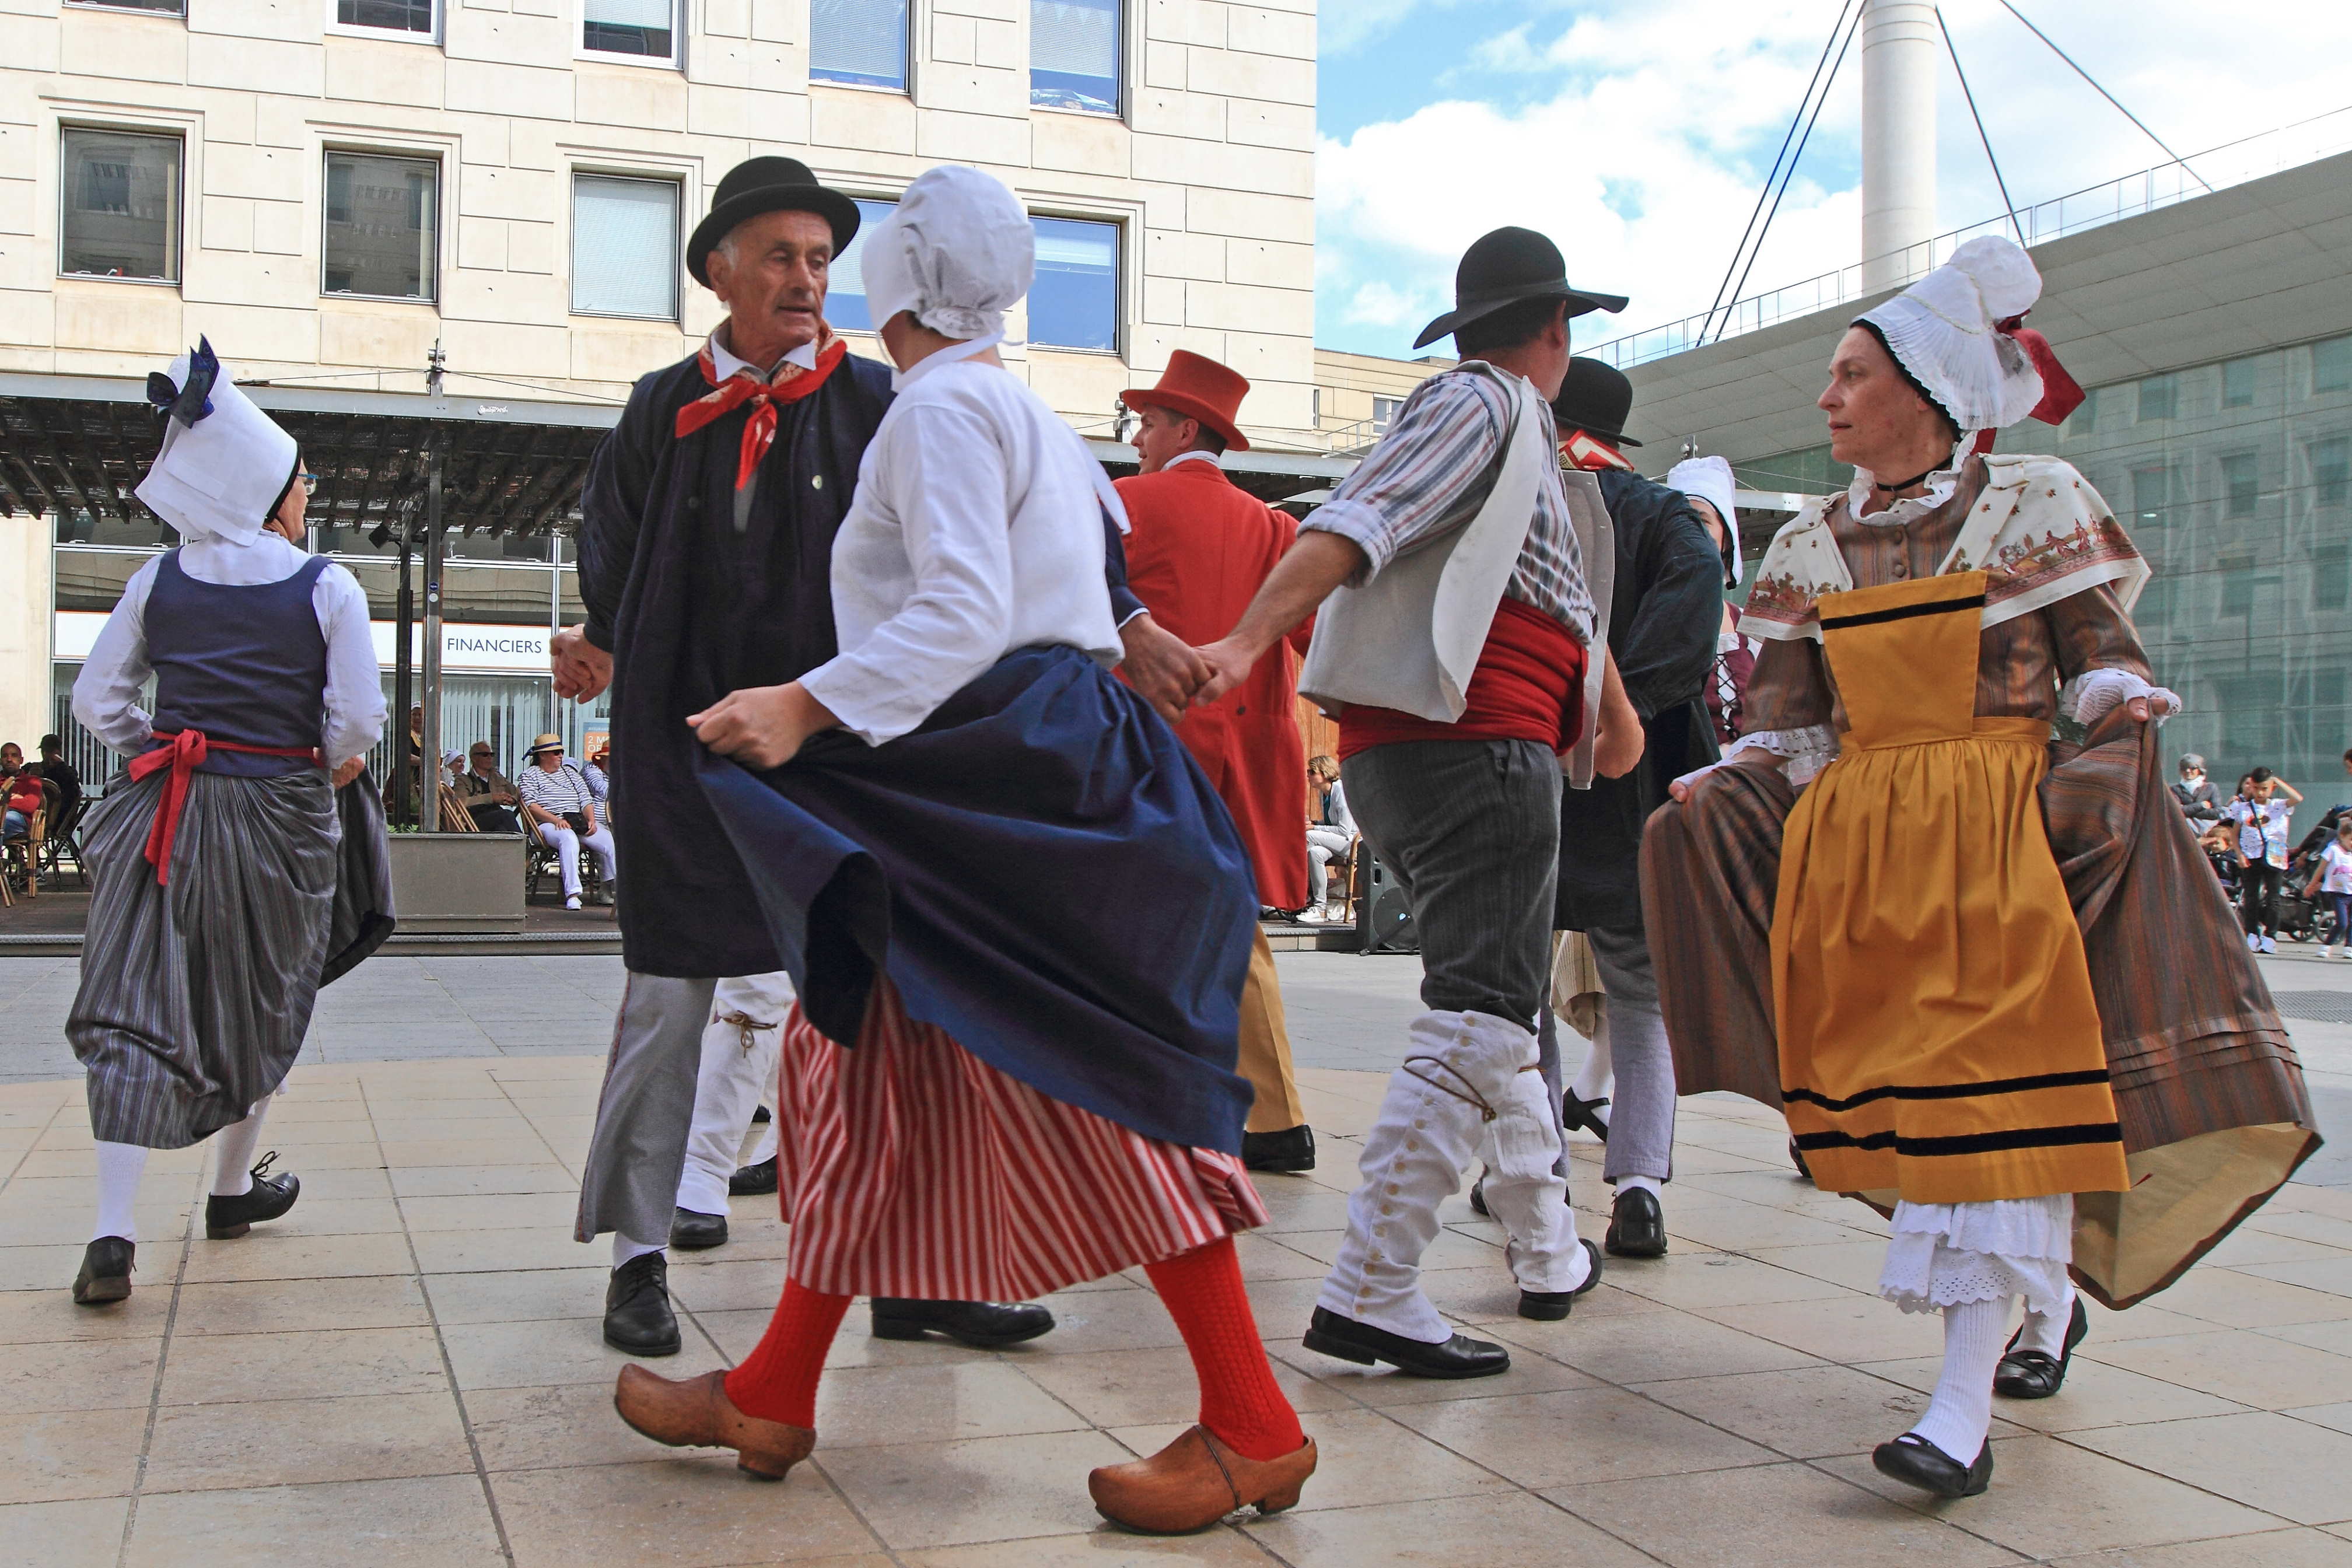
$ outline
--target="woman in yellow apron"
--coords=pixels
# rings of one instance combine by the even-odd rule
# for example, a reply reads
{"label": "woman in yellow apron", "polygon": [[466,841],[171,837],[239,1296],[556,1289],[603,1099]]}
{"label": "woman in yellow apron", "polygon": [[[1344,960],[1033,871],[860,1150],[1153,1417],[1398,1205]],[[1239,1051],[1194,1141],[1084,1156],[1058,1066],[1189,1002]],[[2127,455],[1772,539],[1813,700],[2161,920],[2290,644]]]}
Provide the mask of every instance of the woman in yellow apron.
{"label": "woman in yellow apron", "polygon": [[[1944,1497],[1975,1495],[1990,1484],[1991,1399],[2054,1395],[2087,1325],[2069,1266],[2104,1302],[2122,1306],[2166,1285],[2281,1183],[2316,1142],[2298,1069],[2267,995],[2210,887],[2170,875],[2179,816],[2136,814],[2133,759],[2154,756],[2147,721],[2179,706],[2152,679],[2126,611],[2149,572],[2091,486],[2061,460],[1969,454],[1969,437],[2024,417],[2063,418],[2071,383],[2017,319],[2040,293],[2032,262],[2008,241],[1975,240],[1917,285],[1860,318],[1839,345],[1823,396],[1834,457],[1857,469],[1851,489],[1792,521],[1768,550],[1740,628],[1766,642],[1746,698],[1745,731],[1719,767],[1678,782],[1644,837],[1643,891],[1684,1092],[1728,1088],[1778,1103],[1819,1186],[1864,1196],[1894,1215],[1882,1295],[1946,1319],[1946,1361],[1927,1412],[1874,1458],[1888,1476]],[[2149,980],[2163,1013],[2120,994],[2117,954],[2144,950],[2151,931],[2217,995],[2184,999]],[[2093,729],[2088,755],[2122,780],[2069,778],[2053,802],[2052,723],[2063,709]]]}

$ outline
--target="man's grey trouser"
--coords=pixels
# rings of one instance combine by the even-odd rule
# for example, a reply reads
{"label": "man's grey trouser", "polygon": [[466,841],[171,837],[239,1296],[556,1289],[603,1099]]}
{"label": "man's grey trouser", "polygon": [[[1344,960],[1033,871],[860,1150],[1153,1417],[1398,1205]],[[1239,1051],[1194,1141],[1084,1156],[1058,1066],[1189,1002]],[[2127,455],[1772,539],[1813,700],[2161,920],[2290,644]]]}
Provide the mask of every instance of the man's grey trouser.
{"label": "man's grey trouser", "polygon": [[[1635,928],[1592,928],[1586,931],[1602,982],[1614,1076],[1603,1170],[1605,1179],[1612,1184],[1627,1174],[1669,1180],[1676,1105],[1674,1062],[1659,1006],[1657,981],[1644,931]],[[1557,1022],[1547,1006],[1538,1035],[1540,1069],[1555,1109],[1559,1107],[1565,1080]]]}
{"label": "man's grey trouser", "polygon": [[693,1120],[704,1030],[710,1020],[716,979],[684,979],[630,973],[619,1013],[584,1170],[574,1239],[585,1242],[615,1230],[639,1243],[667,1245]]}

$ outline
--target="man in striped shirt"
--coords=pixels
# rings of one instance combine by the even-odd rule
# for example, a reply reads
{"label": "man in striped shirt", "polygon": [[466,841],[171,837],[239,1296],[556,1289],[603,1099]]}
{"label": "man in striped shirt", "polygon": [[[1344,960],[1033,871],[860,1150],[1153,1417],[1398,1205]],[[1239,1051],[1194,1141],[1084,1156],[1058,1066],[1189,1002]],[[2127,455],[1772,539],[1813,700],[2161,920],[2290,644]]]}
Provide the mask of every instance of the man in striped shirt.
{"label": "man in striped shirt", "polygon": [[[1616,777],[1639,761],[1642,729],[1610,661],[1562,475],[1550,408],[1569,367],[1569,317],[1626,301],[1570,289],[1558,247],[1532,231],[1506,227],[1472,245],[1456,274],[1457,309],[1424,329],[1416,348],[1452,332],[1465,363],[1427,380],[1408,399],[1381,442],[1314,515],[1229,636],[1202,650],[1213,673],[1203,698],[1229,690],[1281,633],[1322,607],[1300,690],[1339,715],[1342,783],[1365,838],[1412,900],[1424,958],[1423,1012],[1362,1155],[1345,1240],[1304,1342],[1320,1352],[1437,1378],[1492,1375],[1509,1367],[1503,1347],[1453,1333],[1418,1287],[1418,1257],[1437,1231],[1436,1212],[1474,1152],[1489,1159],[1486,1204],[1509,1232],[1522,1316],[1556,1321],[1601,1277],[1599,1250],[1578,1238],[1559,1173],[1559,1118],[1537,1073],[1536,1020],[1548,976],[1563,773],[1598,723],[1591,766]],[[1463,633],[1486,627],[1472,668]]]}

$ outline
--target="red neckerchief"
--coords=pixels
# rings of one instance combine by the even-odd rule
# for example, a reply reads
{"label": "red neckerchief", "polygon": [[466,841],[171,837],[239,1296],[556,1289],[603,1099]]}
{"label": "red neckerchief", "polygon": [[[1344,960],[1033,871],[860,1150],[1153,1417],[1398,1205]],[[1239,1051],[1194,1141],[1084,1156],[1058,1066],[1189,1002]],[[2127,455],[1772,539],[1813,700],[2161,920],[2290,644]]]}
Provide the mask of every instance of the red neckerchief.
{"label": "red neckerchief", "polygon": [[1561,442],[1561,451],[1572,468],[1589,471],[1613,469],[1634,471],[1634,466],[1612,447],[1579,428],[1570,432]]}
{"label": "red neckerchief", "polygon": [[697,357],[701,372],[714,390],[679,410],[676,421],[676,435],[682,438],[748,402],[754,404],[741,438],[735,488],[740,491],[751,483],[759,464],[774,438],[781,405],[803,399],[818,390],[845,355],[845,345],[827,325],[821,323],[814,368],[785,363],[766,381],[747,366],[721,381],[717,373],[712,347],[708,339]]}
{"label": "red neckerchief", "polygon": [[276,748],[210,740],[204,732],[190,728],[175,732],[153,731],[154,740],[168,743],[130,760],[126,767],[131,780],[141,780],[168,767],[170,773],[144,848],[144,857],[154,869],[158,885],[168,885],[168,873],[177,826],[189,793],[192,773],[212,750],[249,754],[310,759],[323,767],[324,762],[313,748]]}

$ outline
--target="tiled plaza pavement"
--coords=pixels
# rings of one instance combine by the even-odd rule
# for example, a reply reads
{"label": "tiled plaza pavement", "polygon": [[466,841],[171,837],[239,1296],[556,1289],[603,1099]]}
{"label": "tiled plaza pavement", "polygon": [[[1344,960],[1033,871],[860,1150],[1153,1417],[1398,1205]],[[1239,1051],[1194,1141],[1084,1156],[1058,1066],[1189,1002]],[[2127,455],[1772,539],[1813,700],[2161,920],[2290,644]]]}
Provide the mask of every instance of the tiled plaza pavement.
{"label": "tiled plaza pavement", "polygon": [[[292,1214],[234,1243],[192,1239],[201,1153],[158,1155],[143,1193],[139,1289],[121,1309],[78,1310],[66,1292],[88,1232],[92,1161],[78,1085],[57,1080],[0,1087],[0,1563],[174,1564],[909,1564],[928,1568],[1185,1563],[1325,1565],[1989,1565],[2037,1560],[2163,1568],[2347,1568],[2352,1554],[2352,1188],[2294,1185],[2180,1286],[2126,1315],[2100,1312],[2061,1398],[2000,1407],[1992,1494],[1934,1507],[1892,1491],[1869,1468],[1867,1448],[1906,1426],[1933,1374],[1939,1329],[1871,1298],[1884,1229],[1869,1213],[1793,1179],[1776,1119],[1742,1100],[1685,1101],[1664,1261],[1620,1264],[1563,1324],[1518,1321],[1494,1228],[1452,1200],[1429,1287],[1445,1311],[1514,1349],[1509,1375],[1470,1384],[1411,1381],[1314,1357],[1296,1339],[1338,1237],[1353,1157],[1382,1078],[1328,1068],[1307,1073],[1326,1161],[1316,1176],[1262,1182],[1276,1223],[1242,1244],[1263,1333],[1324,1458],[1298,1510],[1165,1542],[1114,1533],[1088,1508],[1085,1470],[1162,1446],[1192,1415],[1192,1374],[1171,1321],[1135,1277],[1060,1296],[1054,1335],[1000,1354],[870,1340],[853,1312],[823,1388],[817,1456],[778,1487],[744,1480],[725,1454],[663,1450],[622,1428],[608,1405],[619,1357],[598,1340],[605,1250],[569,1240],[572,1195],[600,1070],[595,1058],[514,1052],[447,1060],[330,1062],[298,1068],[265,1137],[305,1184]],[[668,1373],[727,1364],[754,1342],[778,1289],[785,1234],[764,1202],[739,1202],[735,1242],[674,1268],[688,1343]],[[1578,1142],[1578,1198],[1598,1198],[1597,1145]]]}

